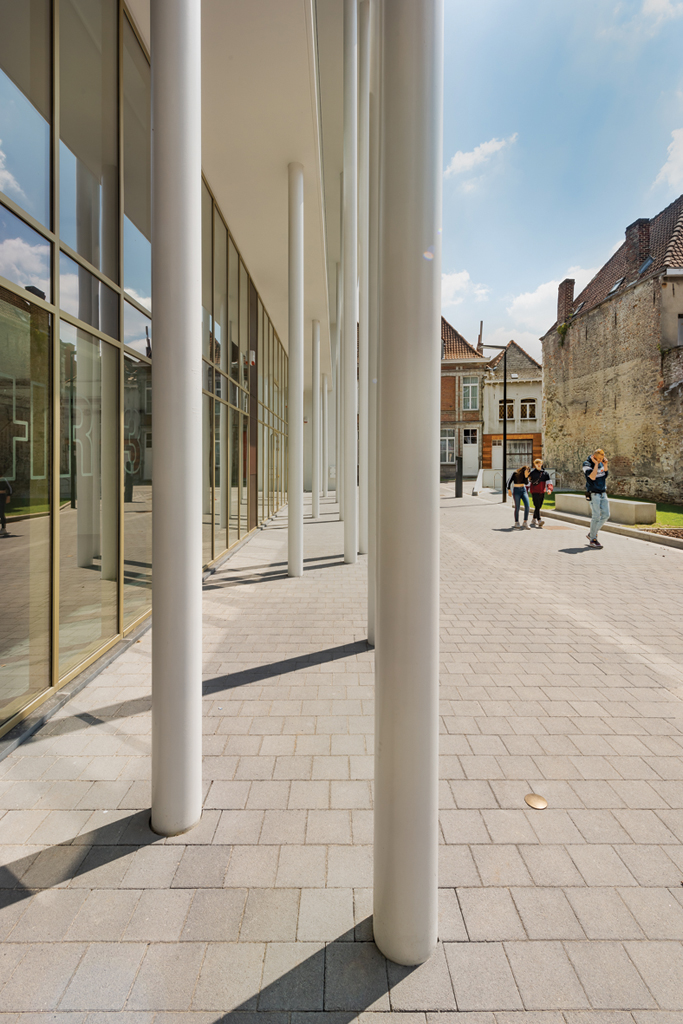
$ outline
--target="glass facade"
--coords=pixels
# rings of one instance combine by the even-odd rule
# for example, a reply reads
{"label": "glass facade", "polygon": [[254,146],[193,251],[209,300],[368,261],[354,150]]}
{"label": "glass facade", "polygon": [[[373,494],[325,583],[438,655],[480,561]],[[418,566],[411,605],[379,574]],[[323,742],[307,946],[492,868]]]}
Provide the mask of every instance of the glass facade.
{"label": "glass facade", "polygon": [[[0,735],[59,686],[69,681],[151,612],[153,458],[151,256],[151,125],[149,61],[120,0],[0,0],[0,501],[0,553],[5,591],[0,627]],[[204,184],[202,284],[203,432],[203,565],[209,565],[286,502],[287,404],[287,357],[213,197]]]}

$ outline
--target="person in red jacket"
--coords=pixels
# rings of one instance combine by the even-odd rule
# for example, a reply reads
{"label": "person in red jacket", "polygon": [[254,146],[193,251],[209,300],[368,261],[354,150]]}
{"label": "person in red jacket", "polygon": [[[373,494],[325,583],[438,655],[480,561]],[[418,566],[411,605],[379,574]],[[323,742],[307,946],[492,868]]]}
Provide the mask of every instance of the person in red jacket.
{"label": "person in red jacket", "polygon": [[547,487],[552,491],[552,486],[548,472],[543,467],[543,463],[541,458],[537,458],[533,460],[533,468],[529,475],[529,487],[534,507],[534,513],[531,525],[542,529],[543,523],[541,516],[541,511]]}

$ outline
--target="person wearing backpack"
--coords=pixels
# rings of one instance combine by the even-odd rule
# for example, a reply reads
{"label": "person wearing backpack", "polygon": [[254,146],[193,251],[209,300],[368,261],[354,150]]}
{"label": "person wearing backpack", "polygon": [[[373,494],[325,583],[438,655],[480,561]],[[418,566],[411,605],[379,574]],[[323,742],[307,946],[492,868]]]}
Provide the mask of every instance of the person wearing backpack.
{"label": "person wearing backpack", "polygon": [[[525,465],[512,473],[507,483],[508,494],[513,497],[514,503],[514,513],[515,519],[513,529],[529,529],[528,519],[530,507],[527,491],[527,485],[530,471],[529,466]],[[520,502],[524,502],[524,522],[522,527],[519,522]]]}
{"label": "person wearing backpack", "polygon": [[610,513],[609,503],[606,492],[606,482],[609,474],[608,467],[608,460],[603,450],[598,448],[584,462],[582,467],[586,481],[586,496],[590,499],[592,514],[590,530],[587,536],[590,547],[601,550],[603,546],[598,539],[598,533],[608,520]]}
{"label": "person wearing backpack", "polygon": [[531,497],[534,507],[534,513],[531,525],[542,529],[543,523],[541,516],[541,510],[545,497],[546,490],[552,491],[552,483],[550,483],[550,475],[543,467],[543,463],[541,458],[537,458],[533,460],[533,468],[529,475],[529,481]]}

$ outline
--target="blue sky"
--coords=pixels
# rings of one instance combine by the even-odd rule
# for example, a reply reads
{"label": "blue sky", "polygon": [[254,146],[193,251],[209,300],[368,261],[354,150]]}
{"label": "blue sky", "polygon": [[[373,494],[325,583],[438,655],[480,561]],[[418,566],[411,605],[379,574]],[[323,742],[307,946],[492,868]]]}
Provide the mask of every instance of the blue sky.
{"label": "blue sky", "polygon": [[576,277],[577,293],[623,240],[625,227],[639,217],[651,217],[683,192],[683,0],[445,0],[445,59],[442,304],[444,316],[473,344],[484,320],[484,340],[501,345],[512,338],[540,359],[540,337],[555,320],[557,285],[565,276]]}

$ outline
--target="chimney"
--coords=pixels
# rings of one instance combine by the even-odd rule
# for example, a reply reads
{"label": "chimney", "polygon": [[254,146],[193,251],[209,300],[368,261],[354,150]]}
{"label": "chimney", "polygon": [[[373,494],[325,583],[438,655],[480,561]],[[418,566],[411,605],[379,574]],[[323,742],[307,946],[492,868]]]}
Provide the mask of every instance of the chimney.
{"label": "chimney", "polygon": [[574,291],[575,279],[566,279],[560,283],[558,290],[557,323],[565,323],[572,314],[574,302]]}
{"label": "chimney", "polygon": [[627,227],[625,232],[626,242],[630,251],[629,254],[639,267],[650,253],[650,221],[646,218],[642,218],[637,220]]}
{"label": "chimney", "polygon": [[480,328],[477,345],[477,351],[478,355],[482,356],[484,355],[483,344],[483,320],[480,323]]}

